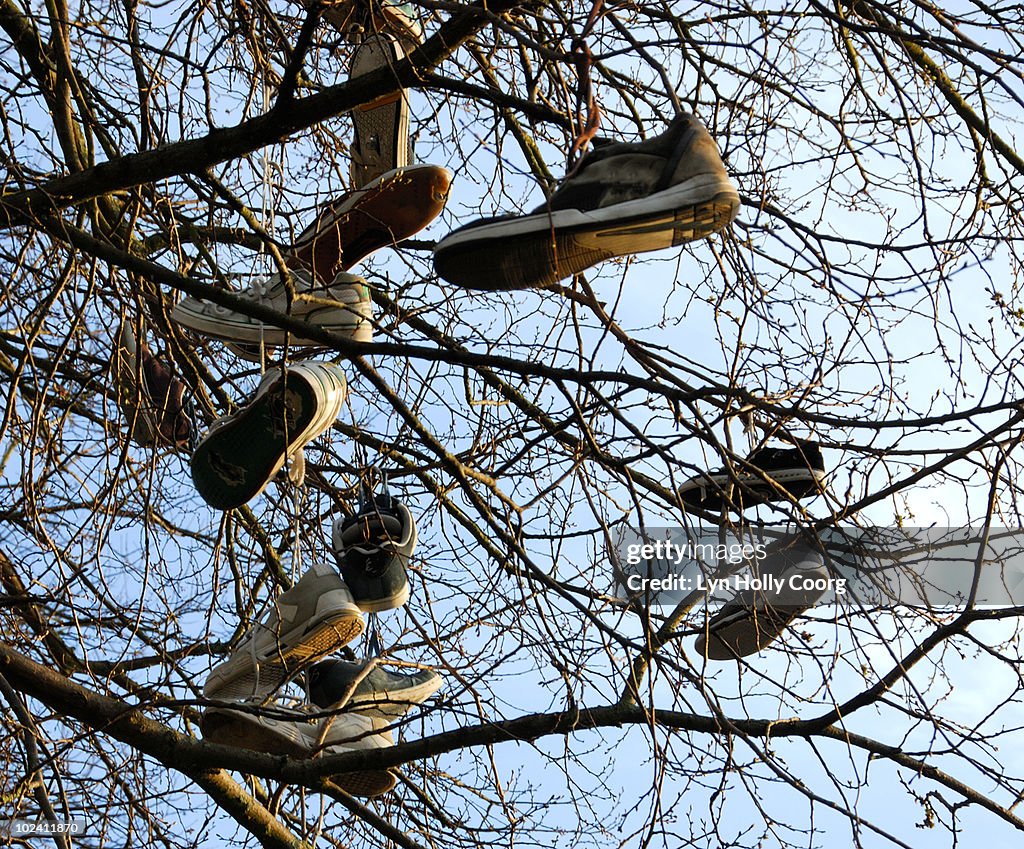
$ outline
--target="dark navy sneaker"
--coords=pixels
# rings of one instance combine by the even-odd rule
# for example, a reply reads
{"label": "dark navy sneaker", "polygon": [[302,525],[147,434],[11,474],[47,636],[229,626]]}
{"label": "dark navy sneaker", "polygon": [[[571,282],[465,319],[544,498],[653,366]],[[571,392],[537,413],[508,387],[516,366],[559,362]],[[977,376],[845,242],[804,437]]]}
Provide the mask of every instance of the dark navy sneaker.
{"label": "dark navy sneaker", "polygon": [[410,592],[406,568],[417,541],[416,524],[409,510],[399,501],[388,494],[381,494],[363,502],[357,514],[339,517],[332,526],[332,548],[343,577],[359,607],[366,613],[402,607],[408,599]]}
{"label": "dark navy sneaker", "polygon": [[713,660],[729,660],[757,653],[781,636],[793,620],[825,595],[829,582],[829,574],[819,553],[800,545],[774,550],[757,568],[760,578],[772,577],[772,590],[743,590],[707,620],[705,628],[697,638],[695,648],[700,656]]}
{"label": "dark navy sneaker", "polygon": [[315,665],[308,671],[308,690],[310,702],[324,710],[344,708],[350,712],[390,719],[400,718],[415,706],[422,703],[441,687],[442,677],[432,670],[421,670],[411,674],[392,673],[371,662],[353,662],[331,658]]}
{"label": "dark navy sneaker", "polygon": [[684,483],[678,491],[682,502],[686,506],[713,512],[721,511],[725,507],[735,510],[742,510],[762,503],[794,500],[811,496],[821,492],[826,475],[820,446],[814,442],[801,441],[795,448],[763,448],[754,452],[745,460],[695,476]]}
{"label": "dark navy sneaker", "polygon": [[660,135],[638,143],[609,142],[595,146],[545,204],[530,213],[477,220],[452,232],[434,247],[434,263],[437,274],[450,283],[475,289],[502,290],[547,286],[611,258],[668,248],[713,235],[729,226],[738,213],[741,201],[712,138],[696,117],[682,113]]}

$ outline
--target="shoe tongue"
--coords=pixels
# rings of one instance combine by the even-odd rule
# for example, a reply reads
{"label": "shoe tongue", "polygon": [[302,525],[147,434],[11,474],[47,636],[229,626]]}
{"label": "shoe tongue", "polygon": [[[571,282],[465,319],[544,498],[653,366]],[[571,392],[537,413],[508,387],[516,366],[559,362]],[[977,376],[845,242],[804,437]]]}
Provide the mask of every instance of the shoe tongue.
{"label": "shoe tongue", "polygon": [[308,272],[302,269],[289,270],[296,292],[307,292],[314,288],[312,275]]}
{"label": "shoe tongue", "polygon": [[363,541],[379,541],[383,543],[389,540],[396,541],[402,536],[402,521],[395,516],[387,514],[375,514],[357,516],[350,526],[343,534],[344,541],[349,545]]}

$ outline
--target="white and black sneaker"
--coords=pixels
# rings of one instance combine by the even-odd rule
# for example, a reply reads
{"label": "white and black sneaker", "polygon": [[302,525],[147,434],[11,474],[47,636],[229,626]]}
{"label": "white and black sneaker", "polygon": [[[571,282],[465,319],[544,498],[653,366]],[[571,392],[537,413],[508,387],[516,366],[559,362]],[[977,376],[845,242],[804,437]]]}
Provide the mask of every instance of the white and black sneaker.
{"label": "white and black sneaker", "polygon": [[573,275],[610,258],[667,248],[712,235],[731,224],[740,208],[739,194],[729,179],[717,147],[703,125],[691,114],[678,116],[661,135],[639,143],[603,143],[590,152],[546,203],[527,215],[500,216],[472,222],[449,234],[434,248],[434,266],[439,276],[450,283],[476,289],[503,290],[545,286]]}
{"label": "white and black sneaker", "polygon": [[729,467],[723,467],[700,474],[683,483],[679,490],[680,499],[685,506],[712,512],[719,512],[725,507],[738,511],[767,502],[783,502],[809,497],[821,492],[826,476],[822,454],[818,443],[806,441],[793,448],[762,448]]}
{"label": "white and black sneaker", "polygon": [[[301,758],[335,755],[356,751],[372,752],[394,746],[394,738],[386,720],[355,713],[336,715],[317,720],[310,716],[310,711],[271,706],[266,711],[270,716],[258,709],[210,708],[202,716],[200,726],[204,739],[216,743],[270,754]],[[353,795],[370,798],[382,795],[394,788],[397,779],[389,769],[364,768],[358,771],[336,774],[329,777],[328,783]]]}

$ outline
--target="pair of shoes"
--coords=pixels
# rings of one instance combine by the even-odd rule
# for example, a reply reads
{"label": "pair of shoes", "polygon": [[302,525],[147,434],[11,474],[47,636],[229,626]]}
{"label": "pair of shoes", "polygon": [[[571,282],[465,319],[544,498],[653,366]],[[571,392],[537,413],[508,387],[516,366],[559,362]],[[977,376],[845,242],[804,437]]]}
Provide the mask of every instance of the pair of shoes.
{"label": "pair of shoes", "polygon": [[[422,230],[442,211],[447,200],[452,176],[446,169],[430,165],[414,165],[387,171],[358,191],[351,191],[323,206],[315,222],[302,232],[286,256],[292,271],[293,298],[289,304],[287,281],[280,275],[258,278],[238,295],[244,299],[359,342],[372,342],[372,302],[366,280],[346,270],[382,247],[393,246]],[[260,360],[248,346],[260,343],[273,346],[282,345],[287,341],[300,346],[322,346],[320,342],[291,334],[277,326],[206,300],[188,296],[175,306],[170,317],[187,329],[231,343],[242,358]]]}
{"label": "pair of shoes", "polygon": [[438,243],[433,254],[438,276],[454,284],[476,289],[497,290],[547,286],[611,258],[667,248],[712,235],[729,226],[739,212],[739,195],[730,181],[716,145],[702,124],[692,115],[682,114],[660,135],[639,143],[598,142],[545,204],[526,216],[502,216],[478,220],[459,228]]}
{"label": "pair of shoes", "polygon": [[[363,613],[397,608],[407,603],[410,593],[406,567],[416,543],[416,526],[410,511],[391,495],[380,495],[364,504],[356,514],[336,520],[332,533],[332,544],[342,572],[325,563],[313,565],[292,588],[280,595],[264,621],[251,628],[228,659],[213,669],[203,688],[207,698],[232,699],[263,699],[272,694],[305,666],[336,651],[361,634],[364,628]],[[367,685],[379,689],[376,677]],[[329,684],[329,692],[338,688]]]}
{"label": "pair of shoes", "polygon": [[124,320],[119,330],[112,358],[112,372],[116,386],[116,400],[126,420],[130,438],[142,446],[166,445],[176,447],[187,447],[193,437],[193,424],[184,407],[185,384],[177,378],[151,352],[145,342],[138,344],[129,323]]}
{"label": "pair of shoes", "polygon": [[[271,754],[305,758],[387,748],[395,745],[387,720],[352,712],[315,721],[306,711],[274,708],[274,713],[283,713],[286,718],[281,719],[235,708],[215,708],[204,711],[200,725],[203,736],[208,741]],[[367,770],[332,775],[327,782],[355,796],[372,798],[391,791],[397,782],[394,775],[387,769]]]}
{"label": "pair of shoes", "polygon": [[800,545],[775,549],[758,567],[759,578],[772,578],[772,590],[745,590],[729,601],[707,621],[706,628],[697,638],[695,646],[698,655],[714,660],[729,660],[754,654],[767,646],[780,636],[794,619],[818,601],[827,591],[830,576],[819,553]]}
{"label": "pair of shoes", "polygon": [[228,510],[241,506],[263,491],[288,460],[301,465],[303,447],[329,429],[338,416],[347,395],[347,385],[344,373],[339,366],[329,363],[303,362],[281,369],[276,367],[265,374],[251,402],[241,410],[217,420],[195,449],[191,461],[192,477],[198,492],[209,505],[217,509]]}
{"label": "pair of shoes", "polygon": [[767,502],[778,502],[808,497],[822,492],[826,475],[820,446],[814,441],[798,441],[796,448],[761,448],[734,466],[727,466],[694,476],[682,484],[679,490],[680,499],[685,506],[715,512],[727,508],[738,511]]}

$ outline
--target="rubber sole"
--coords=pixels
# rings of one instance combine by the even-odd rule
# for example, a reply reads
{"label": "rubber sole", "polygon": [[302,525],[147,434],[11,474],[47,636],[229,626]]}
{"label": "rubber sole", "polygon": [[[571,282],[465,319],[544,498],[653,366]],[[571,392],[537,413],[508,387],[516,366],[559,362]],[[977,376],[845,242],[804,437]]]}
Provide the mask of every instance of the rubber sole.
{"label": "rubber sole", "polygon": [[[365,599],[356,597],[357,590],[353,590],[353,596],[360,610],[368,613],[377,612],[399,608],[405,605],[410,598],[411,590],[407,581],[401,589],[391,595]],[[343,578],[346,572],[342,570]]]}
{"label": "rubber sole", "polygon": [[337,774],[330,777],[328,783],[352,795],[367,798],[374,798],[382,795],[393,789],[397,783],[396,777],[389,770],[366,770],[356,772]]}
{"label": "rubber sole", "polygon": [[300,376],[288,374],[224,425],[201,442],[192,456],[191,469],[196,489],[207,503],[216,509],[227,510],[241,506],[260,493],[282,467],[289,450],[298,447],[292,440],[307,429],[317,414],[317,401],[314,389]]}
{"label": "rubber sole", "polygon": [[281,686],[302,667],[323,658],[348,644],[361,635],[366,625],[359,610],[356,606],[333,610],[329,616],[316,623],[305,623],[282,637],[275,653],[260,660],[258,670],[253,665],[251,655],[240,653],[214,669],[204,687],[206,697],[226,700],[252,698],[265,698]]}
{"label": "rubber sole", "polygon": [[[728,226],[735,218],[739,208],[739,198],[734,189],[718,191],[705,199],[682,203],[685,192],[666,191],[664,201],[653,195],[652,211],[629,214],[629,208],[642,209],[643,202],[629,202],[586,213],[573,210],[536,214],[519,219],[514,219],[455,232],[437,246],[434,256],[435,271],[446,281],[469,288],[485,290],[508,290],[543,287],[572,276],[611,258],[669,248],[710,236]],[[675,194],[680,195],[680,205],[672,204]]]}
{"label": "rubber sole", "polygon": [[[680,499],[685,505],[711,511],[718,511],[731,504],[723,496],[734,482],[726,473],[688,480],[679,489]],[[818,494],[822,490],[827,474],[821,469],[798,468],[774,471],[765,470],[767,476],[776,482],[781,490],[787,493],[795,500]],[[737,505],[746,508],[769,502],[784,500],[778,488],[771,488],[759,477],[740,472],[735,476],[740,483],[733,488],[732,499]]]}
{"label": "rubber sole", "polygon": [[[409,137],[409,98],[404,89],[355,108],[352,113],[355,135],[351,158],[350,176],[356,187],[363,187],[386,172],[410,164]],[[352,61],[350,79],[355,79],[385,66],[393,66],[406,57],[399,41],[392,36],[379,34],[370,36],[357,48]]]}

